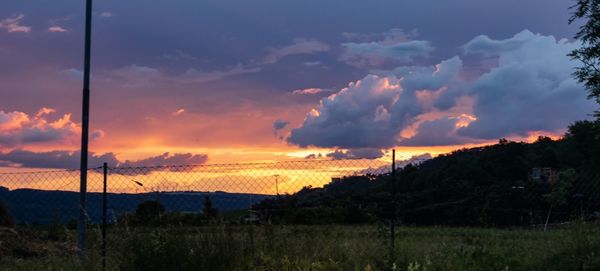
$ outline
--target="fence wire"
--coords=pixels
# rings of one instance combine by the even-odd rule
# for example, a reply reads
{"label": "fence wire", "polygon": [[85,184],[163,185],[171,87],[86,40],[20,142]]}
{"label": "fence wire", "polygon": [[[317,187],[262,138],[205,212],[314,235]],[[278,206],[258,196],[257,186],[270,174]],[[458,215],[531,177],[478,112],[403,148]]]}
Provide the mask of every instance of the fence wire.
{"label": "fence wire", "polygon": [[[559,227],[566,222],[578,219],[590,220],[600,215],[600,175],[598,171],[579,172],[569,187],[565,200],[553,206],[547,198],[553,188],[551,180],[523,180],[471,193],[464,191],[461,183],[443,184],[438,188],[456,192],[449,196],[440,196],[437,189],[409,182],[410,170],[401,171],[393,180],[391,162],[379,160],[308,160],[271,163],[126,167],[107,167],[105,177],[103,167],[88,170],[88,188],[86,208],[89,228],[87,241],[90,269],[102,269],[102,258],[106,261],[105,270],[252,270],[270,266],[272,271],[291,266],[306,266],[310,271],[313,263],[320,263],[325,271],[328,264],[344,266],[347,270],[369,266],[375,269],[390,269],[399,255],[395,249],[403,233],[392,239],[393,224],[412,225],[515,226],[533,228]],[[79,200],[79,172],[71,170],[0,173],[0,214],[3,224],[14,224],[29,231],[43,230],[43,238],[60,243],[30,253],[52,256],[68,251],[75,255],[75,231]],[[107,220],[106,257],[102,257],[102,218]],[[103,201],[104,176],[107,180],[106,213],[104,218]],[[353,251],[349,255],[339,251]]]}

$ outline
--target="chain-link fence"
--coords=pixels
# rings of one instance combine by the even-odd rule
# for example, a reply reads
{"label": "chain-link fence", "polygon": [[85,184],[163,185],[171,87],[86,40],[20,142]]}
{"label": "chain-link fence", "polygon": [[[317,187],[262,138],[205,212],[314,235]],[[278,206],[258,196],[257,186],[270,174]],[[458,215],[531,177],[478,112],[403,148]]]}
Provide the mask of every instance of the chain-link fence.
{"label": "chain-link fence", "polygon": [[[287,162],[267,163],[138,167],[102,167],[89,170],[86,210],[88,222],[87,247],[90,269],[127,270],[329,270],[328,266],[336,266],[337,270],[388,269],[407,255],[418,251],[408,251],[404,244],[411,242],[405,229],[397,229],[395,225],[430,225],[556,228],[568,221],[593,218],[600,209],[600,176],[597,171],[573,172],[534,168],[520,181],[485,186],[487,190],[469,191],[464,183],[441,183],[433,186],[423,183],[415,183],[410,166],[394,173],[391,161],[375,160],[304,160]],[[66,170],[0,173],[0,213],[3,224],[16,224],[18,228],[37,233],[35,241],[27,240],[21,253],[35,255],[75,255],[75,233],[79,202],[79,172]],[[557,184],[569,178],[568,184],[561,188]],[[106,181],[106,194],[102,194]]]}

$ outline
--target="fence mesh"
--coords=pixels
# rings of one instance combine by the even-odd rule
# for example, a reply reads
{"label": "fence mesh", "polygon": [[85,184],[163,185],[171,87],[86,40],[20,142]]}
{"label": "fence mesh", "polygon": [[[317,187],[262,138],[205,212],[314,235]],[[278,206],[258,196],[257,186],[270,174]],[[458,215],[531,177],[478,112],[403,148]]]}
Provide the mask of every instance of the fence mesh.
{"label": "fence mesh", "polygon": [[[395,224],[420,225],[452,224],[452,217],[465,222],[475,213],[480,220],[465,224],[537,227],[560,227],[561,223],[579,218],[590,219],[600,207],[600,176],[598,171],[579,172],[564,202],[550,207],[548,196],[552,187],[551,180],[530,179],[470,194],[482,197],[466,196],[459,182],[439,189],[454,191],[451,196],[437,196],[438,190],[418,188],[423,184],[409,183],[410,169],[400,171],[393,183],[391,162],[379,160],[307,160],[271,163],[134,167],[106,167],[106,177],[102,167],[89,170],[86,208],[88,221],[87,247],[90,269],[125,270],[280,270],[301,266],[301,270],[329,270],[328,265],[337,266],[335,270],[390,269],[401,256],[420,251],[407,251],[403,244],[411,242],[405,229],[395,229]],[[50,240],[42,246],[29,243],[22,244],[27,253],[52,256],[68,254],[75,262],[76,248],[75,228],[79,210],[79,172],[71,170],[0,173],[0,194],[2,223],[16,223],[19,228],[38,233],[37,240]],[[105,176],[107,183],[106,218],[107,224],[106,257],[102,257],[103,185]],[[563,173],[551,172],[550,177]]]}

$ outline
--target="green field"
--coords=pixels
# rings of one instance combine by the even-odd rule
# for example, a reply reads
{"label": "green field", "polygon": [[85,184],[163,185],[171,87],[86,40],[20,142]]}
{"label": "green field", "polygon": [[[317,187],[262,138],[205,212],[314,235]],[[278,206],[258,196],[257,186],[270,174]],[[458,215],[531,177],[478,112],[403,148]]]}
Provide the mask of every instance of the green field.
{"label": "green field", "polygon": [[[237,226],[174,227],[170,228],[109,228],[107,270],[352,270],[595,270],[600,270],[600,228],[587,225],[575,225],[565,229],[554,229],[546,232],[520,229],[511,230],[462,228],[416,228],[402,227],[397,230],[396,246],[392,262],[390,258],[389,233],[388,228],[371,226]],[[100,248],[99,244],[100,232],[97,227],[92,227],[89,236],[88,262],[80,264],[75,255],[74,232],[63,227],[25,228],[15,232],[5,229],[1,230],[0,249],[0,270],[101,270]]]}

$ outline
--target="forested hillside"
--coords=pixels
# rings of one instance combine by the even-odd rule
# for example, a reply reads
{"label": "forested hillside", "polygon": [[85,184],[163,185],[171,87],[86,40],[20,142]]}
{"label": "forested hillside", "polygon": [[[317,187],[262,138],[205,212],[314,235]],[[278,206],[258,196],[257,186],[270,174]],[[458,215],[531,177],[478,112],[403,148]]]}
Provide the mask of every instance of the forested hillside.
{"label": "forested hillside", "polygon": [[497,145],[459,150],[424,162],[418,165],[410,165],[398,170],[394,183],[390,174],[371,176],[353,176],[334,181],[322,188],[307,187],[297,193],[266,200],[255,206],[272,220],[290,223],[320,224],[325,223],[363,223],[376,221],[381,218],[390,218],[393,214],[392,194],[396,185],[396,217],[401,223],[421,225],[450,225],[505,226],[543,224],[548,219],[551,224],[577,219],[593,219],[600,210],[600,121],[581,121],[573,124],[560,141],[541,136],[535,143],[510,142],[502,138]]}

